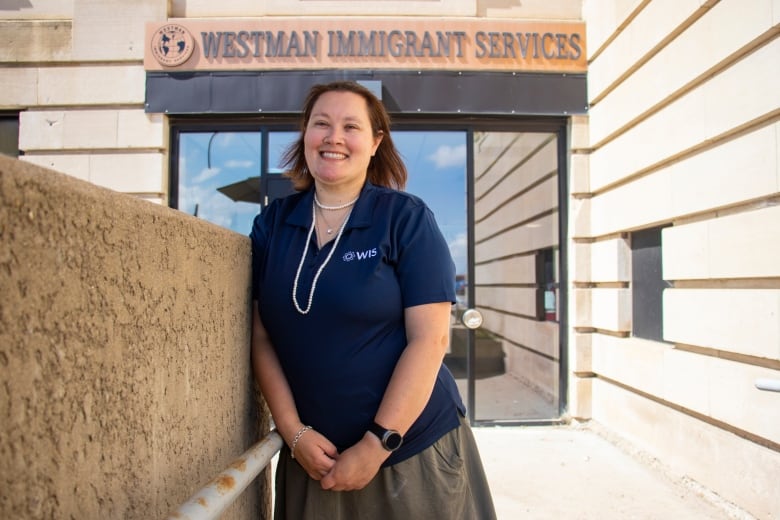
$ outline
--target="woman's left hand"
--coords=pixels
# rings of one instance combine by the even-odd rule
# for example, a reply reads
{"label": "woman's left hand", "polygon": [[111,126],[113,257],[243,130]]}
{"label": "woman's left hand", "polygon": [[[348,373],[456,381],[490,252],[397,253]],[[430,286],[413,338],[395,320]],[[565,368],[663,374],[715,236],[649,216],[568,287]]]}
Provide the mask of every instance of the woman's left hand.
{"label": "woman's left hand", "polygon": [[341,491],[359,490],[365,487],[374,477],[385,460],[389,457],[390,453],[383,448],[379,439],[371,433],[367,432],[359,442],[341,453],[332,468],[320,481],[321,487],[326,490]]}

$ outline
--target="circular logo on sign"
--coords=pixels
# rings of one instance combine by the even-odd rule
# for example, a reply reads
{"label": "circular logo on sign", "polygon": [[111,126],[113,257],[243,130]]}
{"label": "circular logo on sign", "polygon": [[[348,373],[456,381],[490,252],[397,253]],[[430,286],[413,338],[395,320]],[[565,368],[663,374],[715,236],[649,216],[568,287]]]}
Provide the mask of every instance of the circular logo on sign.
{"label": "circular logo on sign", "polygon": [[194,49],[194,40],[186,28],[176,24],[169,24],[162,27],[155,32],[152,38],[151,45],[151,51],[155,58],[161,65],[170,66],[176,66],[180,65],[189,59]]}

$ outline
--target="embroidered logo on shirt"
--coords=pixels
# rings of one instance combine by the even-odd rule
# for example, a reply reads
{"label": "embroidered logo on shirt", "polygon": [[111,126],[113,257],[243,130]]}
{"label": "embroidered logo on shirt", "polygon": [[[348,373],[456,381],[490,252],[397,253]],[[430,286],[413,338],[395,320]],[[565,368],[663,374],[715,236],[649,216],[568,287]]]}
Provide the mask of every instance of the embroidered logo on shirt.
{"label": "embroidered logo on shirt", "polygon": [[355,252],[353,251],[349,251],[344,254],[342,258],[343,262],[350,262],[354,260],[363,260],[377,256],[377,248],[373,248],[368,250]]}

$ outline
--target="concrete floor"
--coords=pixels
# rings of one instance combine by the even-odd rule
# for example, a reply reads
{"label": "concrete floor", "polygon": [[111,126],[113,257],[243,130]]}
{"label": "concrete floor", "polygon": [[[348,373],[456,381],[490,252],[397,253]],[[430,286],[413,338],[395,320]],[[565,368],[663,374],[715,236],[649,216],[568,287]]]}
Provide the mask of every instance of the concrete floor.
{"label": "concrete floor", "polygon": [[697,519],[720,520],[730,519],[753,520],[751,516],[726,503],[719,502],[710,493],[673,479],[659,468],[647,463],[593,430],[592,426],[475,427],[474,431],[491,488],[499,520],[561,520],[640,520]]}

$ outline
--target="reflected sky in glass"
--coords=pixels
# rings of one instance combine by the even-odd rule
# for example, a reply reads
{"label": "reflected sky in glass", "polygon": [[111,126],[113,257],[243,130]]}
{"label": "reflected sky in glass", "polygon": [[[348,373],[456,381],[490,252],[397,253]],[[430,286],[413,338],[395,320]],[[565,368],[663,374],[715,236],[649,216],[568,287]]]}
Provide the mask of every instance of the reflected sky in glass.
{"label": "reflected sky in glass", "polygon": [[205,132],[203,133],[181,133],[179,137],[179,194],[178,209],[192,215],[196,215],[205,220],[245,235],[250,232],[252,220],[259,210],[260,205],[247,202],[236,202],[216,189],[260,174],[261,164],[261,132]]}

